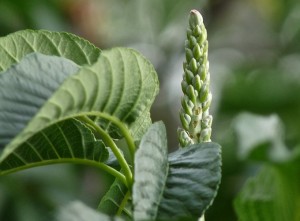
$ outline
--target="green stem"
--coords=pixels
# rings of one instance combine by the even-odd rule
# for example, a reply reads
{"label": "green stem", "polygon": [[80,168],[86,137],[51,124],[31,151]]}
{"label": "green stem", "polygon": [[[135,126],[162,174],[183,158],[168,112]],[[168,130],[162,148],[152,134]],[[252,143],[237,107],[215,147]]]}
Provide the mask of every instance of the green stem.
{"label": "green stem", "polygon": [[110,121],[114,124],[119,128],[127,143],[132,159],[134,159],[135,149],[135,144],[133,139],[127,128],[125,127],[124,123],[123,123],[118,119],[108,114],[104,113],[94,112],[92,112],[89,114],[98,116],[98,117],[106,119]]}
{"label": "green stem", "polygon": [[98,132],[101,137],[103,141],[107,146],[111,148],[112,151],[116,157],[120,165],[124,171],[124,174],[126,178],[127,183],[127,187],[130,189],[132,185],[133,181],[133,178],[132,173],[124,157],[112,139],[106,132],[105,130],[104,130],[96,124],[96,123],[86,116],[81,116],[80,119],[86,123],[96,131]]}
{"label": "green stem", "polygon": [[127,192],[124,197],[116,214],[118,216],[120,216],[125,207],[128,200],[131,195],[129,190],[128,192],[127,190]]}
{"label": "green stem", "polygon": [[0,175],[6,175],[11,173],[20,171],[26,169],[35,167],[40,166],[54,164],[59,164],[68,163],[79,164],[96,167],[97,168],[99,168],[104,171],[114,176],[119,179],[126,185],[127,183],[125,176],[121,173],[113,168],[103,163],[83,159],[75,158],[65,158],[58,161],[56,160],[58,159],[50,160],[45,160],[41,162],[30,164],[24,165],[24,166],[8,170],[6,170],[0,173]]}
{"label": "green stem", "polygon": [[205,218],[204,213],[199,219],[199,221],[205,221]]}

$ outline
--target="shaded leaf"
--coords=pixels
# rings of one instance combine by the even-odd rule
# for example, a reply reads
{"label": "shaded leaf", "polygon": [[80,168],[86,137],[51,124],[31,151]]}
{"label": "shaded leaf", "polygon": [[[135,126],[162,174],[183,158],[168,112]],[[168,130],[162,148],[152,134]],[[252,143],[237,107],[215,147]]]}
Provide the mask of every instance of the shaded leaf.
{"label": "shaded leaf", "polygon": [[181,148],[169,155],[169,167],[168,176],[164,191],[158,211],[158,218],[163,219],[175,220],[179,218],[190,218],[190,220],[197,220],[211,204],[217,193],[217,191],[221,178],[221,148],[218,144],[210,142],[196,144],[183,148]]}
{"label": "shaded leaf", "polygon": [[133,212],[134,220],[155,220],[157,215],[158,207],[160,203],[167,177],[168,167],[168,161],[167,156],[168,152],[167,143],[166,130],[164,125],[161,121],[153,124],[142,138],[139,149],[136,151],[135,160],[135,181],[133,187]]}
{"label": "shaded leaf", "polygon": [[13,64],[19,62],[24,56],[33,52],[37,52],[42,53],[48,55],[54,55],[67,58],[73,61],[79,65],[91,64],[97,61],[100,54],[100,50],[93,45],[87,41],[69,33],[52,32],[43,30],[34,31],[32,30],[23,30],[11,34],[5,37],[0,37],[0,71],[5,70]]}

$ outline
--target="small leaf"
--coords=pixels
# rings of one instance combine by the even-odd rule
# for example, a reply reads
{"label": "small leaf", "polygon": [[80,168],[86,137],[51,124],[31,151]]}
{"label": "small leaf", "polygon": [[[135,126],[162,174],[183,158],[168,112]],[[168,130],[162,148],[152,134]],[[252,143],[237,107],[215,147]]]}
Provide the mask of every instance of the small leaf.
{"label": "small leaf", "polygon": [[23,30],[11,34],[5,37],[0,37],[0,71],[5,70],[13,64],[19,62],[24,56],[33,52],[37,52],[48,55],[54,55],[67,58],[73,61],[79,65],[91,64],[97,61],[100,54],[100,50],[93,45],[87,41],[69,33],[52,32],[43,30],[36,31],[30,30]]}
{"label": "small leaf", "polygon": [[98,212],[97,211],[90,208],[82,203],[78,201],[75,201],[66,206],[63,207],[59,210],[55,220],[58,221],[123,221],[123,219],[119,217],[111,217],[105,214]]}
{"label": "small leaf", "polygon": [[275,162],[280,162],[288,160],[292,155],[285,145],[283,141],[283,136],[284,132],[282,123],[277,115],[263,116],[256,115],[248,113],[243,113],[236,118],[234,122],[234,128],[236,132],[238,141],[239,150],[238,155],[241,159],[246,159],[248,158],[258,160],[267,160]]}
{"label": "small leaf", "polygon": [[134,220],[155,220],[157,213],[158,208],[164,188],[167,176],[168,165],[167,158],[167,142],[165,126],[162,122],[158,122],[153,124],[142,138],[139,149],[136,151],[135,160],[135,180],[133,188],[133,201],[134,213],[133,211]]}
{"label": "small leaf", "polygon": [[182,148],[174,152],[169,155],[169,167],[168,176],[164,191],[158,211],[158,219],[164,219],[175,220],[181,218],[190,218],[190,220],[197,220],[211,204],[216,195],[221,178],[221,147],[215,143],[208,142],[206,143],[201,143]]}

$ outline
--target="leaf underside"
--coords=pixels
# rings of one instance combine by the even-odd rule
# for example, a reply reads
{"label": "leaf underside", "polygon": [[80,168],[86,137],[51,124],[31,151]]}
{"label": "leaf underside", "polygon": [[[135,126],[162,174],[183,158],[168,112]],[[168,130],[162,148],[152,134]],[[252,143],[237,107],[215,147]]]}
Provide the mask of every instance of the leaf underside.
{"label": "leaf underside", "polygon": [[106,161],[108,157],[108,151],[102,141],[96,140],[94,136],[90,130],[80,122],[74,119],[69,119],[64,121],[56,123],[45,129],[37,133],[21,145],[0,164],[0,174],[4,174],[23,169],[35,166],[52,164],[55,163],[65,163],[67,162],[82,163],[96,166]]}
{"label": "leaf underside", "polygon": [[[54,127],[62,121],[85,115],[98,117],[100,122],[108,117],[125,124],[136,140],[142,135],[137,131],[143,131],[147,129],[151,121],[143,121],[143,115],[148,116],[150,107],[158,91],[158,80],[153,67],[147,60],[134,50],[122,48],[116,48],[111,50],[101,52],[101,56],[93,64],[80,67],[67,59],[35,53],[26,57],[19,63],[2,72],[1,77],[2,91],[0,88],[0,109],[5,111],[0,112],[0,144],[4,149],[0,157],[1,174],[39,164],[30,164],[29,158],[34,158],[36,163],[37,154],[32,151],[28,154],[21,150],[27,142],[35,136],[42,136],[42,132],[47,128]],[[60,158],[64,156],[64,149],[59,145],[48,150],[50,146],[45,145],[43,151],[51,153],[49,157],[40,158],[40,164],[46,163],[50,163],[49,159],[54,161],[61,162]],[[35,32],[25,33],[23,37],[18,33],[0,39],[0,47],[9,54],[7,50],[2,48],[5,42],[10,41],[16,43],[17,39],[22,42],[27,35],[36,34]],[[80,53],[84,57],[82,61],[94,62],[93,56],[88,58]],[[76,38],[74,44],[84,46],[87,42],[82,42]],[[62,51],[62,42],[51,45]],[[46,46],[38,49],[40,51],[47,50],[52,53]],[[26,48],[37,49],[29,44],[24,46]],[[83,51],[92,46],[88,45],[82,48],[78,47]],[[19,49],[9,51],[19,55]],[[72,48],[64,48],[66,53],[72,49]],[[17,163],[8,163],[13,158]],[[57,153],[53,155],[53,150],[58,148]],[[37,35],[46,35],[39,31]],[[72,60],[77,60],[76,55]],[[80,133],[86,133],[82,129]],[[112,125],[109,121],[107,126]],[[51,139],[56,138],[54,134]],[[3,81],[4,77],[8,79]],[[56,35],[62,36],[56,33],[54,39]]]}
{"label": "leaf underside", "polygon": [[43,55],[43,54],[34,53],[26,56],[21,62],[16,65],[14,65],[4,73],[0,74],[0,150],[6,145],[19,133],[23,130],[31,119],[54,92],[67,77],[77,72],[79,68],[76,64],[71,61],[64,58]]}
{"label": "leaf underside", "polygon": [[149,108],[157,92],[157,79],[153,67],[134,51],[127,49],[117,49],[103,52],[97,63],[90,67],[82,67],[79,72],[65,80],[61,86],[43,106],[35,117],[31,121],[28,127],[32,130],[37,130],[50,123],[56,120],[64,119],[69,116],[74,116],[84,114],[96,115],[100,112],[110,115],[130,125],[147,109]]}

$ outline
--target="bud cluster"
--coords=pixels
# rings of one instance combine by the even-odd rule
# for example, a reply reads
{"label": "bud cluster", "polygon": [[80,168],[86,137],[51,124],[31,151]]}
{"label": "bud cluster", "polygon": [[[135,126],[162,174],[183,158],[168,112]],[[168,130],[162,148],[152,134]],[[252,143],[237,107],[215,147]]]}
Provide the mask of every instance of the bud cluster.
{"label": "bud cluster", "polygon": [[207,57],[208,53],[208,45],[206,28],[203,23],[203,19],[200,13],[195,10],[191,10],[189,18],[189,26],[187,30],[187,39],[185,42],[185,50],[186,60],[183,64],[184,73],[182,82],[181,83],[181,87],[184,94],[181,101],[180,118],[183,128],[178,128],[178,133],[180,145],[183,147],[191,144],[210,141],[211,131],[212,117],[209,113],[209,109],[212,97],[209,87],[210,83],[209,64]]}

